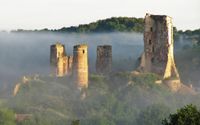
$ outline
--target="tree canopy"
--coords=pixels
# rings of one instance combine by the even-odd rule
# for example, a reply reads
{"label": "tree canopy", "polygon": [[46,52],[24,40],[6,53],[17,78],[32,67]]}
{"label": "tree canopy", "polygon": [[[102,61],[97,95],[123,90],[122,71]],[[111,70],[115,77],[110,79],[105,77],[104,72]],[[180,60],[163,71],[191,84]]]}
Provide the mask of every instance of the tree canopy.
{"label": "tree canopy", "polygon": [[200,110],[198,109],[197,108],[197,107],[191,104],[192,105],[188,105],[178,110],[177,109],[177,113],[171,114],[170,114],[169,118],[164,120],[163,123],[163,125],[199,125],[200,123]]}

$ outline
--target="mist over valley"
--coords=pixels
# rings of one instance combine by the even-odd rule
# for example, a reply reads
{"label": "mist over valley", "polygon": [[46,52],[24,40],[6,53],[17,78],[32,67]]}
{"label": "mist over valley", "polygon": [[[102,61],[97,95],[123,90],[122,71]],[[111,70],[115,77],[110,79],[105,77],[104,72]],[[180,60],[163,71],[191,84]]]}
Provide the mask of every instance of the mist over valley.
{"label": "mist over valley", "polygon": [[[199,30],[181,32],[172,27],[174,31],[174,48],[167,51],[169,45],[163,42],[155,44],[146,36],[141,31],[145,30],[139,26],[134,31],[130,28],[128,32],[93,32],[82,32],[80,27],[76,28],[81,32],[72,32],[38,31],[29,31],[1,32],[0,35],[0,94],[0,113],[4,114],[8,113],[14,124],[21,125],[58,125],[62,124],[73,125],[87,125],[91,124],[104,125],[147,125],[159,125],[163,124],[163,120],[168,118],[170,114],[176,113],[176,110],[187,105],[194,104],[198,110],[200,107],[200,99],[199,90],[200,80],[198,74],[200,73],[199,40]],[[65,52],[67,56],[74,56],[73,62],[79,60],[78,64],[77,72],[81,74],[77,79],[81,79],[77,82],[82,82],[82,71],[83,59],[79,54],[79,48],[84,50],[80,52],[88,54],[88,86],[80,88],[79,84],[75,83],[74,74],[70,75],[58,76],[58,67],[52,70],[50,59],[50,45],[65,45]],[[100,73],[96,72],[97,48],[98,45],[111,45],[112,49],[112,71],[108,73]],[[156,72],[147,72],[149,63],[148,56],[144,56],[143,51],[147,55],[149,51],[152,51],[151,65],[156,64],[152,69]],[[173,67],[169,72],[161,70],[165,61],[176,68],[177,72]],[[172,52],[174,52],[174,60],[161,55],[166,51],[170,58]],[[160,72],[171,76],[166,78],[159,74]],[[88,31],[89,26],[85,25],[84,31]],[[83,49],[87,45],[88,50]],[[164,58],[164,62],[158,62]],[[147,48],[153,45],[152,49]],[[160,38],[165,41],[159,36],[154,38]],[[164,49],[160,51],[159,47]],[[166,37],[164,32],[162,35]],[[77,46],[78,50],[74,50]],[[99,29],[97,25],[96,29]]]}

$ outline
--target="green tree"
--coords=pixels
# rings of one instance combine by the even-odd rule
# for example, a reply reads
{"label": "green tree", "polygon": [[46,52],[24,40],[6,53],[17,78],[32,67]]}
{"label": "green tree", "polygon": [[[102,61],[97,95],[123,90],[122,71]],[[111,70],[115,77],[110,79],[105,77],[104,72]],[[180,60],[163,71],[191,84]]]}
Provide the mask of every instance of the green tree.
{"label": "green tree", "polygon": [[191,104],[192,105],[188,105],[176,111],[178,112],[174,114],[170,114],[169,118],[164,120],[163,123],[163,125],[199,125],[200,123],[200,110],[197,109],[197,107]]}
{"label": "green tree", "polygon": [[140,112],[140,113],[137,119],[137,124],[140,125],[158,125],[162,124],[162,120],[167,116],[168,116],[169,112],[170,112],[169,108],[162,104],[155,104],[153,105],[147,107],[147,108]]}
{"label": "green tree", "polygon": [[15,117],[13,111],[12,111],[8,109],[0,108],[0,125],[15,125],[16,124],[15,121]]}
{"label": "green tree", "polygon": [[73,120],[71,124],[72,125],[80,125],[80,120]]}

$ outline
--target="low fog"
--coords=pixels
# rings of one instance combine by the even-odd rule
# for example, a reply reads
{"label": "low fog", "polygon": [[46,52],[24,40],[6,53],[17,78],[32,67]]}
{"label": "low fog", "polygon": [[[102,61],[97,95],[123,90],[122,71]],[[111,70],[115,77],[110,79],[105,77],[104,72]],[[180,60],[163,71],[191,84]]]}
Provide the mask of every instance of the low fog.
{"label": "low fog", "polygon": [[[143,50],[143,35],[138,33],[116,33],[82,34],[77,34],[45,33],[0,33],[0,83],[13,84],[19,80],[20,80],[22,76],[37,74],[44,75],[48,75],[50,72],[49,62],[50,52],[50,45],[57,43],[55,42],[60,42],[65,45],[67,55],[72,55],[73,51],[73,45],[84,43],[88,44],[89,62],[89,68],[90,72],[95,71],[96,51],[97,45],[103,45],[105,44],[112,45],[113,59],[113,66],[114,70],[122,71],[127,69],[128,71],[133,70],[137,59],[141,54]],[[123,62],[125,63],[120,63],[120,67],[118,62]]]}
{"label": "low fog", "polygon": [[[124,123],[136,125],[141,125],[144,121],[144,119],[150,117],[150,121],[157,120],[160,124],[162,119],[166,118],[171,112],[173,113],[178,108],[191,103],[196,104],[199,108],[200,100],[199,92],[195,95],[188,93],[183,94],[179,93],[173,93],[164,86],[162,86],[155,84],[156,77],[151,74],[147,74],[139,76],[134,75],[130,77],[130,74],[124,71],[133,71],[138,63],[138,58],[142,54],[144,46],[143,43],[143,34],[133,33],[101,33],[84,34],[38,33],[0,33],[0,97],[4,98],[8,97],[8,101],[3,105],[10,108],[16,113],[29,114],[33,114],[33,118],[30,120],[42,122],[45,121],[52,125],[69,124],[74,120],[80,120],[82,125],[86,125],[101,121],[115,122],[113,125],[118,125]],[[96,52],[97,46],[107,44],[112,45],[113,61],[113,71],[117,71],[117,74],[113,73],[108,79],[98,75],[90,75],[90,84],[86,92],[87,98],[82,100],[83,93],[74,88],[74,84],[70,78],[65,77],[61,78],[47,77],[50,73],[50,45],[57,43],[55,42],[60,42],[65,45],[67,55],[72,55],[73,51],[73,46],[79,44],[88,44],[89,64],[89,68],[90,74],[95,72]],[[199,53],[193,50],[191,42],[186,43],[185,41],[175,41],[175,60],[181,79],[184,84],[194,83],[199,84],[199,59],[195,56]],[[31,77],[29,85],[22,84],[19,93],[15,96],[3,95],[8,92],[8,88],[13,90],[14,85],[20,81],[23,76],[34,76],[35,73],[40,75],[39,79]],[[158,114],[154,115],[158,110]],[[189,48],[188,50],[182,48]],[[151,108],[150,115],[149,112]]]}

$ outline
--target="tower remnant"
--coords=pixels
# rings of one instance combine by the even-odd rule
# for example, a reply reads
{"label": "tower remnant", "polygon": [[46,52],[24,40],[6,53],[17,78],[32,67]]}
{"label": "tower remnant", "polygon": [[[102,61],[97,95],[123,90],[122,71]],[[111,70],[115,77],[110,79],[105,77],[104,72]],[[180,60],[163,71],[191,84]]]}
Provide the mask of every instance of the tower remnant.
{"label": "tower remnant", "polygon": [[68,56],[68,60],[67,73],[65,74],[70,75],[72,74],[72,72],[73,60],[73,56]]}
{"label": "tower remnant", "polygon": [[[63,77],[65,75],[69,75],[71,74],[72,66],[72,61],[73,57],[71,56],[67,56],[65,51],[65,47],[64,45],[60,43],[55,43],[57,44],[51,45],[50,50],[50,59],[51,67],[53,70],[53,74],[56,73],[56,76],[59,77]],[[55,70],[56,68],[56,72]]]}
{"label": "tower remnant", "polygon": [[145,18],[144,41],[144,54],[142,54],[141,61],[140,69],[144,70],[142,71],[152,72],[162,76],[164,80],[165,79],[172,78],[178,78],[179,80],[179,75],[175,65],[173,48],[174,50],[173,31],[172,18],[168,16],[164,15],[154,15],[146,14]]}
{"label": "tower remnant", "polygon": [[78,88],[82,89],[83,88],[87,88],[88,86],[88,49],[87,45],[81,44],[83,45],[78,45],[74,46],[73,51],[73,75],[76,85],[77,83]]}
{"label": "tower remnant", "polygon": [[59,43],[57,43],[53,45],[51,45],[50,50],[50,61],[51,65],[56,66],[57,65],[57,61],[59,57],[63,57],[66,56],[65,49],[65,45],[62,44],[58,42]]}
{"label": "tower remnant", "polygon": [[154,15],[146,14],[144,22],[145,23],[144,32],[144,52],[141,57],[141,61],[140,65],[139,70],[145,72],[150,72],[155,73],[162,77],[163,82],[173,91],[177,91],[183,86],[180,80],[179,74],[176,67],[174,59],[174,50],[173,31],[172,18],[168,16],[164,15]]}
{"label": "tower remnant", "polygon": [[103,74],[107,74],[111,72],[112,68],[112,46],[110,45],[101,45],[103,46],[98,46],[97,49],[97,54],[96,65],[96,69],[97,73]]}
{"label": "tower remnant", "polygon": [[56,73],[58,77],[62,77],[67,73],[68,69],[68,60],[67,56],[63,56],[65,57],[59,57],[57,61],[57,73]]}

